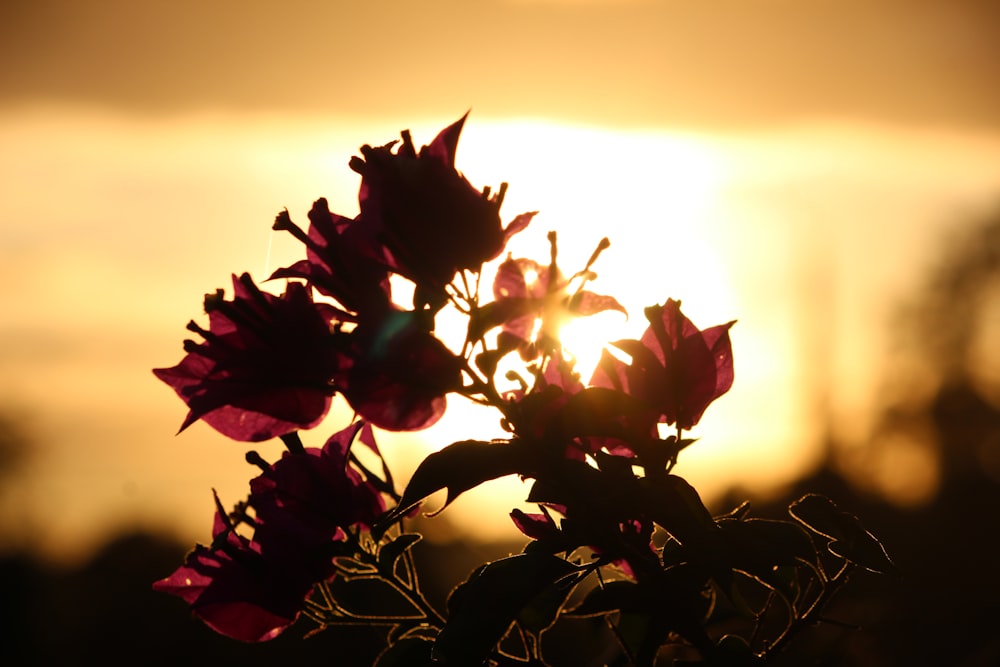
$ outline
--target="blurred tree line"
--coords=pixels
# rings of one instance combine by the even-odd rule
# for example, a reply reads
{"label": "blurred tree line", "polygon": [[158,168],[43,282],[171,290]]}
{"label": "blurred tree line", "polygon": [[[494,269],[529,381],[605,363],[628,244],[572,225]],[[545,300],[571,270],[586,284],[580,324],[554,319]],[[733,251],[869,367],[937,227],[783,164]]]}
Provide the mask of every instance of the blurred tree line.
{"label": "blurred tree line", "polygon": [[[857,514],[886,547],[902,573],[897,580],[873,576],[847,588],[828,613],[829,621],[789,649],[780,664],[845,666],[922,665],[985,667],[1000,665],[1000,566],[1000,538],[995,523],[1000,515],[1000,208],[943,245],[940,260],[914,298],[900,309],[877,422],[869,442],[852,447],[830,440],[824,464],[777,498],[757,498],[737,490],[717,504],[722,513],[750,496],[758,516],[782,516],[789,502],[810,491],[829,496],[843,509]],[[135,533],[116,537],[81,567],[70,570],[52,569],[25,552],[0,555],[0,665],[113,664],[370,665],[381,645],[380,628],[335,628],[304,640],[305,624],[264,645],[244,645],[221,637],[189,617],[182,601],[151,591],[150,584],[173,570],[189,547],[153,534]],[[416,556],[435,566],[435,578],[425,582],[436,603],[478,563],[519,550],[521,544],[422,544],[417,546]],[[0,483],[15,472],[27,445],[14,423],[0,419]],[[580,647],[579,665],[602,665],[598,655],[584,662],[595,628],[578,627],[575,636],[561,638]],[[901,504],[887,500],[911,482],[924,493]]]}
{"label": "blurred tree line", "polygon": [[1000,511],[1000,205],[973,225],[964,225],[942,242],[940,255],[913,296],[894,313],[894,327],[874,428],[866,442],[849,444],[829,440],[823,464],[778,499],[766,502],[770,512],[780,513],[787,502],[806,492],[823,493],[862,519],[867,527],[881,540],[901,571],[898,581],[871,578],[871,585],[849,586],[829,616],[862,626],[857,631],[829,624],[787,656],[787,665],[938,665],[984,667],[1000,665],[1000,606],[1000,536],[996,524]]}

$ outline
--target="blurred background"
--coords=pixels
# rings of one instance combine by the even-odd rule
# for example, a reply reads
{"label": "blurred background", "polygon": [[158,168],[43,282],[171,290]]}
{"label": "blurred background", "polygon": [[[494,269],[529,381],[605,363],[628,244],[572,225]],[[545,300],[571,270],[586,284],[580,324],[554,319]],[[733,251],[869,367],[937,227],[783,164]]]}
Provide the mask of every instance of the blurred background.
{"label": "blurred background", "polygon": [[[1000,29],[1000,6],[989,0],[757,0],[463,0],[339,2],[1,0],[0,7],[0,491],[2,656],[21,664],[63,664],[67,652],[110,660],[143,651],[151,662],[273,661],[277,651],[330,651],[337,637],[259,648],[222,642],[188,618],[182,602],[151,594],[148,583],[169,574],[193,543],[210,539],[213,487],[228,504],[244,498],[253,469],[242,461],[245,448],[198,424],[175,436],[187,409],[149,370],[178,363],[187,320],[202,320],[201,298],[245,270],[259,280],[300,257],[297,244],[269,229],[283,207],[301,224],[313,200],[324,195],[338,213],[354,215],[358,180],[346,165],[362,143],[383,144],[410,128],[418,145],[471,109],[458,153],[458,166],[477,187],[510,182],[504,219],[529,209],[541,212],[511,246],[515,255],[546,259],[546,231],[558,231],[563,268],[581,268],[602,236],[610,236],[593,289],[619,297],[632,317],[604,316],[567,334],[585,363],[604,341],[642,333],[642,307],[676,297],[701,328],[734,319],[735,388],[708,410],[678,468],[720,513],[749,497],[761,513],[776,513],[804,491],[825,492],[882,538],[903,573],[900,581],[862,580],[836,613],[864,627],[854,634],[828,628],[811,648],[826,664],[999,665],[995,518],[1000,507]],[[427,559],[447,559],[444,592],[481,560],[519,548],[507,514],[527,488],[507,479],[463,498],[427,525]],[[423,434],[383,435],[384,449],[404,479],[424,455],[455,440],[500,433],[492,419],[456,402],[440,425]],[[331,430],[323,426],[305,440],[319,446]],[[260,452],[273,459],[281,448],[265,443]]]}

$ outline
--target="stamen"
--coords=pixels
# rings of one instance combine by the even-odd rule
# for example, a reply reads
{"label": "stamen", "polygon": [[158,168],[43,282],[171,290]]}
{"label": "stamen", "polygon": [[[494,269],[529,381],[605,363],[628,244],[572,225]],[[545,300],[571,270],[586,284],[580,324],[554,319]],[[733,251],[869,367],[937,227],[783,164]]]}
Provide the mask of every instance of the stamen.
{"label": "stamen", "polygon": [[271,467],[269,463],[255,450],[249,450],[245,456],[245,460],[250,464],[259,468],[264,472],[270,471]]}

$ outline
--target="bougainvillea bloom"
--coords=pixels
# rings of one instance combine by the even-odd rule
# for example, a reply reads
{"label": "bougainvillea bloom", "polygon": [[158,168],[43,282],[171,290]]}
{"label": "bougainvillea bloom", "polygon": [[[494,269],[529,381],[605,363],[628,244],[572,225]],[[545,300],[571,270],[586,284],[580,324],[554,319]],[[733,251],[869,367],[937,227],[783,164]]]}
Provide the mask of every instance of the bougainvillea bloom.
{"label": "bougainvillea bloom", "polygon": [[377,258],[379,254],[378,248],[365,226],[358,222],[330,212],[326,198],[321,198],[315,202],[308,215],[310,222],[308,233],[304,232],[293,223],[286,210],[279,214],[274,222],[274,229],[288,231],[305,244],[307,249],[307,258],[273,273],[272,278],[303,278],[321,293],[336,299],[346,310],[339,313],[341,319],[349,321],[368,315],[380,316],[390,308],[390,289],[386,268]]}
{"label": "bougainvillea bloom", "polygon": [[708,405],[731,388],[734,378],[732,348],[728,332],[734,321],[700,331],[680,310],[680,302],[670,299],[665,305],[648,307],[645,312],[650,325],[639,340],[622,340],[613,344],[631,357],[631,364],[626,364],[605,351],[592,379],[592,385],[621,389],[649,404],[667,425],[676,423],[679,429],[689,429],[697,424]]}
{"label": "bougainvillea bloom", "polygon": [[210,325],[208,331],[191,322],[187,328],[204,338],[204,342],[185,341],[186,356],[176,367],[153,370],[157,377],[174,389],[190,408],[181,430],[200,418],[225,435],[239,441],[259,441],[315,426],[328,411],[334,390],[331,382],[342,362],[330,330],[331,308],[314,303],[307,288],[292,282],[281,297],[261,292],[247,274],[233,278],[235,297],[225,302],[220,291],[205,298]]}
{"label": "bougainvillea bloom", "polygon": [[192,612],[216,632],[237,640],[252,642],[270,640],[294,622],[314,584],[310,574],[303,569],[263,557],[257,545],[236,533],[216,495],[216,511],[213,529],[213,542],[211,547],[199,545],[188,555],[184,564],[168,577],[153,584],[154,590],[171,594],[183,599],[191,606]]}
{"label": "bougainvillea bloom", "polygon": [[366,145],[361,148],[362,157],[353,157],[349,166],[362,176],[359,219],[385,248],[383,259],[389,269],[412,280],[417,284],[418,292],[439,294],[459,269],[478,270],[482,263],[499,256],[510,236],[527,226],[534,213],[517,216],[506,228],[502,227],[499,214],[504,188],[495,196],[475,188],[455,168],[455,156],[459,136],[465,120],[465,116],[444,130],[431,143],[417,152],[408,132],[402,132],[402,143],[393,142],[379,147]]}
{"label": "bougainvillea bloom", "polygon": [[303,559],[302,567],[312,568],[316,579],[327,578],[333,571],[325,571],[331,562],[329,547],[331,542],[343,540],[343,529],[359,526],[370,527],[385,510],[384,500],[378,490],[350,465],[348,456],[352,441],[362,428],[371,429],[361,422],[356,422],[332,436],[322,449],[308,448],[296,453],[288,452],[251,482],[250,506],[255,509],[257,528],[253,537],[265,557],[277,557],[282,560]]}
{"label": "bougainvillea bloom", "polygon": [[587,290],[569,291],[569,284],[556,267],[542,265],[530,259],[515,259],[508,257],[499,267],[493,285],[493,290],[495,301],[492,307],[503,320],[502,332],[521,341],[520,348],[523,357],[530,358],[534,357],[536,321],[540,319],[542,323],[536,335],[544,347],[550,347],[558,337],[558,328],[573,318],[592,315],[601,312],[612,310],[627,314],[626,310],[614,297],[597,294]]}
{"label": "bougainvillea bloom", "polygon": [[363,322],[350,334],[351,345],[349,349],[350,367],[346,374],[342,390],[345,397],[358,414],[378,428],[394,431],[417,430],[429,427],[444,414],[447,394],[460,388],[462,361],[428,330],[425,312],[391,311],[381,318]]}

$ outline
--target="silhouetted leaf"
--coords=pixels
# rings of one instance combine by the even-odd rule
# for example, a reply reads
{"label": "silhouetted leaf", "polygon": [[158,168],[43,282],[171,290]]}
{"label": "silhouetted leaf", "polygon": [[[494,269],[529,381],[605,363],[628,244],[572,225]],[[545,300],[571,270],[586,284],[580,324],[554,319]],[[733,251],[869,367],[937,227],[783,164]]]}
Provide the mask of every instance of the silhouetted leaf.
{"label": "silhouetted leaf", "polygon": [[537,636],[550,627],[554,622],[565,604],[567,599],[572,592],[576,581],[566,583],[562,582],[545,587],[530,603],[523,607],[517,617],[517,622],[525,632]]}
{"label": "silhouetted leaf", "polygon": [[346,577],[337,576],[328,582],[328,588],[337,607],[349,617],[362,617],[368,619],[378,619],[382,624],[403,621],[422,621],[426,615],[395,585],[377,575]]}
{"label": "silhouetted leaf", "polygon": [[708,663],[714,667],[753,667],[764,664],[763,659],[756,655],[742,636],[729,634],[722,637]]}
{"label": "silhouetted leaf", "polygon": [[664,475],[657,478],[645,478],[641,482],[643,508],[653,520],[688,549],[694,551],[707,547],[706,542],[717,529],[716,523],[695,489],[684,479],[675,475]]}
{"label": "silhouetted leaf", "polygon": [[483,372],[486,377],[491,378],[496,374],[497,366],[502,358],[516,349],[523,342],[520,339],[505,332],[500,332],[497,337],[495,349],[485,351],[479,354],[475,358],[476,366]]}
{"label": "silhouetted leaf", "polygon": [[530,451],[517,441],[493,443],[473,440],[467,440],[454,443],[437,452],[428,455],[418,467],[411,478],[396,509],[390,513],[390,522],[406,513],[422,500],[441,489],[448,489],[448,496],[443,509],[462,493],[487,481],[515,473],[526,474],[530,471]]}
{"label": "silhouetted leaf", "polygon": [[575,572],[577,566],[561,558],[537,552],[516,555],[490,563],[479,569],[454,592],[449,602],[449,619],[439,636],[433,651],[434,658],[453,665],[480,665],[505,634],[513,621],[541,593],[560,579]]}
{"label": "silhouetted leaf", "polygon": [[649,430],[655,420],[647,405],[626,393],[612,389],[594,386],[585,388],[569,397],[565,405],[559,410],[558,417],[552,424],[547,435],[558,440],[566,440],[580,436],[604,436],[621,438],[634,444],[648,438]]}
{"label": "silhouetted leaf", "polygon": [[630,469],[625,476],[613,470],[599,470],[580,460],[564,459],[549,466],[539,474],[529,493],[527,502],[565,506],[571,514],[593,522],[616,524],[641,517],[642,508],[635,478]]}
{"label": "silhouetted leaf", "polygon": [[725,635],[705,660],[694,661],[682,660],[675,661],[675,667],[754,667],[765,664],[764,659],[754,654],[744,638],[737,635]]}
{"label": "silhouetted leaf", "polygon": [[544,304],[544,299],[521,297],[513,297],[509,298],[502,298],[483,305],[474,311],[470,319],[469,330],[469,337],[473,340],[480,340],[488,331],[509,321],[524,317],[533,316],[540,311]]}
{"label": "silhouetted leaf", "polygon": [[[653,621],[649,615],[641,613],[623,612],[620,616],[616,628],[616,638],[629,655],[638,656],[649,651],[648,646],[658,641],[654,636],[654,626]],[[638,664],[645,664],[641,657]],[[648,664],[653,664],[650,660]]]}
{"label": "silhouetted leaf", "polygon": [[564,616],[575,617],[586,617],[603,615],[619,611],[636,611],[642,608],[640,602],[641,591],[636,583],[629,581],[611,581],[595,588],[589,592],[581,603],[572,609],[564,612]]}
{"label": "silhouetted leaf", "polygon": [[798,500],[789,507],[789,513],[808,528],[830,540],[828,548],[831,553],[871,571],[879,573],[895,572],[896,568],[880,543],[871,533],[866,530],[856,516],[840,510],[829,498],[816,494],[809,494]]}
{"label": "silhouetted leaf", "polygon": [[382,546],[378,554],[379,568],[384,572],[393,573],[398,559],[410,548],[422,539],[422,534],[404,533],[395,538],[389,543]]}
{"label": "silhouetted leaf", "polygon": [[719,519],[729,519],[742,520],[748,517],[751,505],[749,501],[744,501],[738,506],[723,516],[719,517]]}
{"label": "silhouetted leaf", "polygon": [[434,644],[434,640],[424,637],[415,637],[402,638],[388,647],[378,657],[374,667],[433,667],[438,664],[432,660],[431,654]]}
{"label": "silhouetted leaf", "polygon": [[345,557],[339,557],[334,559],[334,563],[338,570],[343,574],[343,578],[350,578],[353,576],[369,576],[375,574],[378,570],[371,564],[358,561],[353,558]]}
{"label": "silhouetted leaf", "polygon": [[770,571],[773,567],[781,565],[793,565],[802,561],[814,562],[816,556],[813,544],[807,533],[796,524],[789,521],[750,519],[741,521],[728,519],[718,521],[730,553],[730,557],[734,567],[745,570],[753,574]]}

